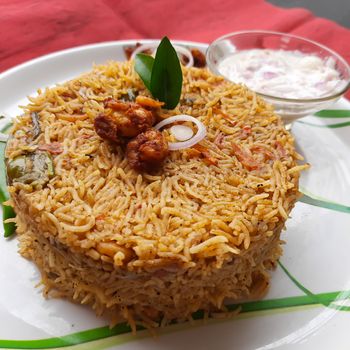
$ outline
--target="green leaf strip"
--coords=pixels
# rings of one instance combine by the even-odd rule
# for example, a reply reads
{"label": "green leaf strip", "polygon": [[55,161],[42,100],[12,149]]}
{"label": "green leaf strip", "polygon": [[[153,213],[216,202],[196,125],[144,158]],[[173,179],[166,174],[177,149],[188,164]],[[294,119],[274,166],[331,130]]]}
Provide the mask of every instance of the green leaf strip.
{"label": "green leaf strip", "polygon": [[293,277],[283,264],[279,260],[278,264],[293,283],[311,299],[315,304],[325,305],[323,306],[342,311],[350,311],[350,307],[345,305],[339,304],[341,305],[335,303],[350,299],[350,290],[342,291],[340,292],[332,298],[328,298],[330,293],[314,294],[300,283],[295,277]]}
{"label": "green leaf strip", "polygon": [[325,302],[323,298],[319,298],[319,297],[315,295],[301,284],[297,279],[293,277],[290,273],[279,260],[278,263],[279,265],[292,282],[302,291],[313,301],[316,303],[321,304],[325,306],[328,306],[329,302]]}
{"label": "green leaf strip", "polygon": [[347,206],[342,204],[336,203],[331,201],[315,195],[303,188],[300,188],[300,190],[303,194],[303,196],[298,200],[301,202],[318,207],[324,208],[332,210],[339,212],[348,213],[350,213],[350,206]]}
{"label": "green leaf strip", "polygon": [[320,118],[350,118],[350,110],[322,110],[318,112],[313,115],[316,116]]}
{"label": "green leaf strip", "polygon": [[[266,300],[248,302],[241,304],[233,304],[228,306],[228,310],[232,311],[241,305],[241,313],[259,312],[269,310],[292,308],[310,305],[324,305],[329,306],[335,301],[349,299],[350,291],[340,291],[325,293],[314,295],[293,278],[281,263],[281,267],[293,281],[303,290],[306,295],[282,298]],[[0,340],[0,347],[15,349],[43,349],[63,347],[89,342],[113,336],[130,333],[131,330],[129,326],[123,323],[111,329],[107,326],[88,330],[60,337],[35,340]],[[204,314],[201,310],[192,315],[195,320],[203,319]],[[139,327],[138,330],[142,330],[145,328]],[[335,309],[340,307],[333,306]]]}
{"label": "green leaf strip", "polygon": [[330,129],[339,128],[350,126],[350,121],[345,122],[341,123],[331,124],[324,125],[326,124],[318,124],[310,123],[305,121],[299,120],[295,121],[298,123],[307,125],[315,127],[324,128],[332,128]]}

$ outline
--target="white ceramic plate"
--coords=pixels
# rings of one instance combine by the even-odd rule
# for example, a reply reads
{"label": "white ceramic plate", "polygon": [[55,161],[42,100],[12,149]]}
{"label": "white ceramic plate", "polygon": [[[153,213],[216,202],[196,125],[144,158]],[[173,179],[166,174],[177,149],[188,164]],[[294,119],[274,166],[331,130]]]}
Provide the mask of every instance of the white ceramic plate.
{"label": "white ceramic plate", "polygon": [[[95,317],[94,313],[88,309],[63,300],[45,300],[35,286],[39,280],[39,274],[35,266],[18,255],[16,238],[9,240],[0,237],[0,348],[52,348],[66,346],[71,349],[95,349],[116,348],[126,350],[183,349],[241,349],[350,349],[350,340],[348,333],[350,322],[350,253],[350,126],[350,117],[339,119],[331,118],[309,117],[295,123],[292,128],[300,151],[313,166],[301,179],[301,188],[307,195],[295,206],[283,237],[287,241],[281,263],[272,275],[272,286],[265,300],[243,305],[241,314],[233,320],[209,321],[205,324],[199,319],[192,324],[172,325],[161,331],[159,337],[153,338],[145,331],[141,331],[135,336],[131,335],[124,325],[110,331],[104,321]],[[101,63],[111,59],[124,60],[123,46],[136,43],[132,41],[123,41],[84,46],[48,55],[16,67],[0,75],[0,113],[13,116],[19,113],[18,104],[26,104],[26,96],[35,94],[36,89],[64,81],[90,69],[93,63]],[[341,109],[350,109],[350,104],[342,99],[334,108]],[[206,50],[206,44],[177,42],[186,45]]]}

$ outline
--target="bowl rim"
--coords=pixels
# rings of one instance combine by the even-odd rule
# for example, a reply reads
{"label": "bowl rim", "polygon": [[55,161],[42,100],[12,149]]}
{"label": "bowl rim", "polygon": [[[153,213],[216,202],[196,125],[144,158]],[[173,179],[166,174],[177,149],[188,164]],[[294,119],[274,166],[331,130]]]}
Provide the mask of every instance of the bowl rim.
{"label": "bowl rim", "polygon": [[268,99],[272,99],[278,101],[300,103],[300,102],[307,103],[312,103],[328,101],[343,96],[350,87],[350,66],[346,60],[339,54],[335,51],[326,46],[315,41],[304,37],[292,34],[282,32],[266,30],[244,30],[242,31],[237,31],[229,33],[219,37],[210,43],[206,51],[206,58],[207,64],[210,70],[214,73],[221,76],[230,81],[227,77],[220,73],[212,63],[209,57],[209,53],[214,44],[222,40],[227,38],[244,34],[271,34],[279,36],[284,36],[296,39],[307,42],[319,47],[328,52],[342,62],[348,71],[349,77],[347,80],[347,84],[339,92],[329,95],[317,98],[289,98],[271,95],[252,90],[257,94]]}

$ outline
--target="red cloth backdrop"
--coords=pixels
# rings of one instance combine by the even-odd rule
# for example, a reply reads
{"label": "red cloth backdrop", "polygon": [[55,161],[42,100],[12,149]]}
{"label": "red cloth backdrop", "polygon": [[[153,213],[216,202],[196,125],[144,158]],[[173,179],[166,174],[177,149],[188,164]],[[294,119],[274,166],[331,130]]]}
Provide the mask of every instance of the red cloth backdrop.
{"label": "red cloth backdrop", "polygon": [[286,32],[308,37],[326,45],[338,52],[350,62],[350,31],[328,20],[316,17],[309,11],[302,9],[281,9],[261,0],[134,0],[0,0],[0,21],[1,25],[0,44],[0,72],[30,59],[55,51],[84,44],[124,39],[157,38],[167,35],[172,39],[180,39],[204,42],[209,42],[222,35],[233,31],[249,29],[266,29]]}

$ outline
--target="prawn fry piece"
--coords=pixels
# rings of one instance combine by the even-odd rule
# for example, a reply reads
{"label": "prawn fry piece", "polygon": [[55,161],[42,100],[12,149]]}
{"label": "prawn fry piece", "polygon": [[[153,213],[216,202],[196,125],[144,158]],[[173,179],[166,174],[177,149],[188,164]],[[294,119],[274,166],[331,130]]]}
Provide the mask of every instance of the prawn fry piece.
{"label": "prawn fry piece", "polygon": [[150,128],[155,123],[156,118],[153,112],[144,108],[137,103],[127,103],[122,101],[111,99],[105,101],[106,106],[109,110],[95,118],[94,124],[96,132],[100,137],[120,144],[124,138],[131,138]]}
{"label": "prawn fry piece", "polygon": [[135,169],[141,171],[150,171],[158,169],[162,164],[168,155],[169,153],[168,144],[164,136],[160,131],[153,129],[148,129],[148,130],[140,134],[129,142],[126,149],[126,155],[128,159],[130,166]]}

